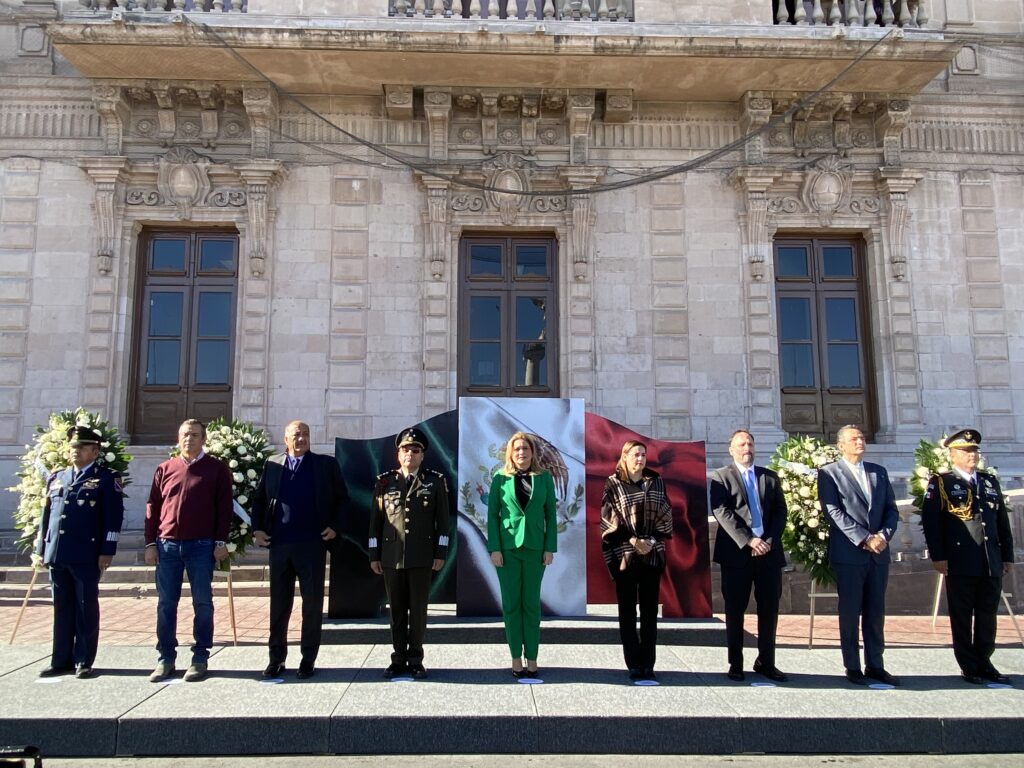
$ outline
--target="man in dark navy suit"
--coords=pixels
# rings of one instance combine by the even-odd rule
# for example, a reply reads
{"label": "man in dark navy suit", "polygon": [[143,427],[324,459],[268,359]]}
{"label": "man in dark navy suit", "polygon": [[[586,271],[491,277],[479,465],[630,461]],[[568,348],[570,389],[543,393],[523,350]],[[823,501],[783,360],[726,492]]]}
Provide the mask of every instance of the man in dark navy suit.
{"label": "man in dark navy suit", "polygon": [[[847,680],[858,685],[867,685],[871,679],[890,685],[898,685],[899,681],[885,670],[883,666],[885,598],[890,560],[888,545],[898,525],[898,511],[893,490],[885,467],[861,460],[867,446],[861,429],[853,424],[839,429],[837,436],[841,459],[820,469],[818,473],[818,498],[830,522],[829,558],[836,575],[839,604],[840,642]],[[858,631],[863,633],[865,668],[861,670]]]}
{"label": "man in dark navy suit", "polygon": [[54,630],[51,663],[39,675],[45,677],[74,673],[79,678],[90,678],[98,646],[99,626],[98,583],[101,575],[109,566],[115,553],[123,518],[123,496],[119,478],[112,470],[95,465],[100,451],[101,434],[87,427],[76,426],[69,429],[71,467],[51,474],[47,482],[46,499],[35,550],[49,568],[54,606]]}
{"label": "man in dark navy suit", "polygon": [[995,683],[1008,684],[1011,680],[992,665],[991,659],[995,646],[998,607],[1002,592],[1002,581],[1014,562],[1014,547],[1005,500],[997,476],[978,469],[980,431],[966,428],[952,435],[943,443],[949,450],[953,470],[934,475],[930,480],[923,503],[922,524],[934,569],[944,575],[954,651],[964,680],[973,684]]}
{"label": "man in dark navy suit", "polygon": [[753,587],[757,607],[758,655],[753,667],[754,671],[777,682],[784,682],[789,678],[775,666],[776,633],[782,584],[781,575],[785,562],[781,538],[787,515],[786,503],[777,473],[754,464],[754,439],[750,433],[741,429],[732,434],[729,449],[733,462],[713,472],[710,487],[711,507],[720,527],[715,541],[714,558],[721,568],[721,587],[725,606],[729,670],[728,677],[736,682],[744,679],[743,660],[744,617]]}

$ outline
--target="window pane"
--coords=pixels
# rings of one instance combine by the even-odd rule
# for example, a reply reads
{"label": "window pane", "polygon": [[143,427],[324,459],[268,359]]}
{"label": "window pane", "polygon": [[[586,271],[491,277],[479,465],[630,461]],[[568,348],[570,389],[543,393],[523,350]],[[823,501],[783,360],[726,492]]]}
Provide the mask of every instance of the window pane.
{"label": "window pane", "polygon": [[517,340],[539,340],[545,338],[546,322],[545,308],[546,302],[546,297],[531,297],[517,296],[516,301],[516,328],[515,335]]}
{"label": "window pane", "polygon": [[500,386],[500,343],[492,342],[471,342],[470,349],[469,379],[471,386]]}
{"label": "window pane", "polygon": [[175,385],[179,383],[180,346],[180,340],[150,340],[148,344],[146,380],[146,385]]}
{"label": "window pane", "polygon": [[516,345],[517,352],[516,365],[516,386],[547,386],[547,378],[546,344],[541,342],[521,342]]}
{"label": "window pane", "polygon": [[810,299],[801,297],[794,298],[780,298],[780,335],[782,341],[808,340],[812,337],[811,330]]}
{"label": "window pane", "polygon": [[854,298],[829,298],[825,300],[826,312],[826,332],[828,341],[858,341],[856,317],[856,306]]}
{"label": "window pane", "polygon": [[809,277],[808,249],[805,247],[790,246],[777,248],[777,277]]}
{"label": "window pane", "polygon": [[470,301],[470,318],[469,339],[479,339],[498,340],[501,336],[501,324],[500,297],[485,296],[483,297],[472,297]]}
{"label": "window pane", "polygon": [[815,384],[812,357],[812,344],[798,344],[788,343],[781,345],[781,359],[782,387],[800,387],[813,388]]}
{"label": "window pane", "polygon": [[195,384],[228,384],[228,378],[230,343],[225,340],[199,340],[196,349],[195,378]]}
{"label": "window pane", "polygon": [[234,246],[233,241],[221,240],[203,240],[200,244],[200,257],[199,272],[219,272],[234,273]]}
{"label": "window pane", "polygon": [[182,319],[183,293],[154,292],[150,296],[149,336],[163,336],[180,337],[182,332]]}
{"label": "window pane", "polygon": [[547,261],[547,250],[544,246],[522,245],[516,247],[516,277],[531,276],[546,277],[548,272]]}
{"label": "window pane", "polygon": [[861,388],[861,382],[858,345],[852,344],[828,344],[828,371],[829,386],[839,388]]}
{"label": "window pane", "polygon": [[156,239],[152,241],[150,269],[154,271],[185,273],[186,259],[187,246],[186,241],[178,239],[170,240]]}
{"label": "window pane", "polygon": [[199,297],[198,320],[198,337],[229,337],[231,333],[231,294],[216,292],[202,292]]}
{"label": "window pane", "polygon": [[502,276],[502,265],[501,261],[502,249],[500,245],[470,245],[470,276]]}
{"label": "window pane", "polygon": [[849,246],[830,246],[823,248],[823,269],[825,277],[854,277],[854,268],[853,249]]}

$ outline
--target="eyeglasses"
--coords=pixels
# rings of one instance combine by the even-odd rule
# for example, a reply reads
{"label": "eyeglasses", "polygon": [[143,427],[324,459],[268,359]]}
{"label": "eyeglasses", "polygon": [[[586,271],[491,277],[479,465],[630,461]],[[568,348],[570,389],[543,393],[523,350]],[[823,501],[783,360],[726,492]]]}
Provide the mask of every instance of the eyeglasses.
{"label": "eyeglasses", "polygon": [[422,449],[418,447],[414,446],[401,446],[400,451],[408,453],[417,454],[422,453]]}

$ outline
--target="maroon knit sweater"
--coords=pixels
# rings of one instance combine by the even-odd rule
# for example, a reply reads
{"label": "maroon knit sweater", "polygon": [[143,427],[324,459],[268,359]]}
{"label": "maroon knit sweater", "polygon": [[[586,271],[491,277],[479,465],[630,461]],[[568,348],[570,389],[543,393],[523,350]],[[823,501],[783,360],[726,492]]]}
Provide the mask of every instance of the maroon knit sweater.
{"label": "maroon knit sweater", "polygon": [[145,540],[148,545],[161,538],[183,541],[209,538],[218,541],[227,541],[232,513],[232,479],[230,471],[225,462],[205,454],[201,459],[188,465],[179,457],[171,458],[160,465],[155,472],[147,505],[145,523]]}

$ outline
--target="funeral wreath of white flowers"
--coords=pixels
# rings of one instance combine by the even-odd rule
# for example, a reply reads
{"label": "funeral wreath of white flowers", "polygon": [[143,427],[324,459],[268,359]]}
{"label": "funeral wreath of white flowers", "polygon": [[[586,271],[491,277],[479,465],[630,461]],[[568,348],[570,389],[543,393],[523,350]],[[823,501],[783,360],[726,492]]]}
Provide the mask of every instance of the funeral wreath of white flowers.
{"label": "funeral wreath of white flowers", "polygon": [[782,539],[783,546],[793,562],[803,567],[817,584],[822,586],[835,583],[835,576],[828,559],[829,526],[826,513],[820,507],[817,490],[817,473],[818,469],[839,459],[840,454],[836,446],[827,444],[819,439],[807,436],[795,435],[778,445],[768,466],[778,473],[788,512]]}
{"label": "funeral wreath of white flowers", "polygon": [[[228,571],[235,559],[242,556],[253,541],[251,521],[251,500],[260,480],[266,458],[272,453],[266,432],[250,423],[237,420],[216,419],[206,426],[205,453],[221,460],[228,465],[233,480],[233,515],[228,539],[226,543],[229,555],[219,565],[220,570]],[[170,454],[175,457],[181,452],[176,446]]]}
{"label": "funeral wreath of white flowers", "polygon": [[[87,427],[101,434],[100,451],[96,461],[97,466],[108,468],[118,474],[122,489],[130,483],[128,468],[133,457],[128,454],[118,430],[100,415],[80,407],[74,410],[64,410],[50,414],[47,425],[35,427],[36,437],[31,445],[26,445],[17,474],[21,481],[15,486],[7,489],[19,495],[19,503],[14,515],[15,524],[20,534],[17,544],[23,551],[31,550],[34,545],[45,505],[47,480],[52,473],[70,466],[70,443],[66,431],[73,426]],[[37,568],[41,567],[40,557],[32,552],[32,564]]]}

